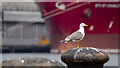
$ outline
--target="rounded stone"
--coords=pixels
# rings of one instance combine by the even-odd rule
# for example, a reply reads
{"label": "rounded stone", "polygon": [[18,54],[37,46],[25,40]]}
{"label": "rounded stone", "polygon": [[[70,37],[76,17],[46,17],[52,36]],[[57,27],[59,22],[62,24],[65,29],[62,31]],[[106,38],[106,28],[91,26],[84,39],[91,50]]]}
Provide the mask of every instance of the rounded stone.
{"label": "rounded stone", "polygon": [[[20,58],[8,60],[3,61],[1,65],[3,66],[20,66],[17,68],[25,68],[22,66],[31,66],[29,67],[34,66],[42,66],[42,68],[47,68],[49,65],[50,67],[49,68],[53,68],[51,67],[55,66],[59,68],[64,68],[62,67],[63,65],[57,61],[48,59],[49,58],[34,58],[30,57],[32,58],[28,57],[26,58]],[[7,68],[8,68],[9,67],[7,67]]]}
{"label": "rounded stone", "polygon": [[61,59],[63,62],[67,64],[68,63],[73,63],[77,62],[84,63],[90,63],[95,64],[99,63],[97,64],[102,64],[106,63],[109,59],[109,55],[104,51],[103,50],[91,47],[83,47],[81,48],[77,48],[71,49],[67,51],[62,54]]}

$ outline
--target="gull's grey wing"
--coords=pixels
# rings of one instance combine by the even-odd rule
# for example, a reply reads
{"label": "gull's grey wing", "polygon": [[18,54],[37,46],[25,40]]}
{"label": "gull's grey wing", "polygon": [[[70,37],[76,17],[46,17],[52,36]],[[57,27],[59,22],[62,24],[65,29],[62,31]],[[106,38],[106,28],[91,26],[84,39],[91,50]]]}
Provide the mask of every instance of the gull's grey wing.
{"label": "gull's grey wing", "polygon": [[78,40],[82,39],[83,34],[80,33],[82,32],[75,32],[73,33],[65,38],[65,39],[74,40]]}

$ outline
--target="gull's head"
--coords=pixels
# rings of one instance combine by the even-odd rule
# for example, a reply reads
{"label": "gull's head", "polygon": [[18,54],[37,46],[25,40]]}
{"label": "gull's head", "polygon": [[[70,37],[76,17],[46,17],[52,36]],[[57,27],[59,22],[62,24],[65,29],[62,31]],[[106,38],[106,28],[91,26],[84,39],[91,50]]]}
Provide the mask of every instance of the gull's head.
{"label": "gull's head", "polygon": [[86,23],[82,23],[81,22],[80,27],[89,26],[85,24]]}

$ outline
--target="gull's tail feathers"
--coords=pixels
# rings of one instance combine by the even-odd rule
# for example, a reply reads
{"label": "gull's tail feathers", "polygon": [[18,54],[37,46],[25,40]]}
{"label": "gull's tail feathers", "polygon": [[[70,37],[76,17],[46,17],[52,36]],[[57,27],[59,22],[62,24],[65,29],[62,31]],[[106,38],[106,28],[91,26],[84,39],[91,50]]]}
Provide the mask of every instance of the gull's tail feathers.
{"label": "gull's tail feathers", "polygon": [[65,40],[61,40],[60,42],[63,43],[67,43],[69,41]]}

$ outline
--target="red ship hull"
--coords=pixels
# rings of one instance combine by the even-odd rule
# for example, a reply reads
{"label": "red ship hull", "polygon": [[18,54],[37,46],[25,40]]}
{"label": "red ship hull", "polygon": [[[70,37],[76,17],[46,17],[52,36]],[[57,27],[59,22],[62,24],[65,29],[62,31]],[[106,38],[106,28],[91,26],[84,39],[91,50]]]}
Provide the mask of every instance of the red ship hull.
{"label": "red ship hull", "polygon": [[[95,47],[103,49],[118,49],[118,36],[119,32],[118,32],[119,14],[119,3],[117,2],[100,2],[86,3],[78,2],[80,3],[75,3],[72,5],[68,7],[65,8],[67,9],[61,10],[59,9],[55,6],[56,2],[37,2],[37,3],[39,7],[40,11],[42,11],[44,10],[45,17],[44,17],[46,25],[47,25],[48,30],[50,34],[50,41],[53,49],[70,49],[75,47],[73,43],[71,42],[67,44],[63,44],[59,42],[59,41],[64,39],[66,36],[79,29],[79,24],[83,22],[87,24],[89,26],[85,28],[86,37],[81,41],[79,42],[80,46],[80,47],[89,46]],[[72,2],[65,2],[61,4],[67,5],[71,3]],[[48,13],[56,9],[58,10],[50,14],[46,14]],[[81,5],[80,6],[71,10],[70,8],[77,6],[79,5]],[[88,9],[88,13],[87,11]],[[58,12],[58,16],[57,14]]]}

